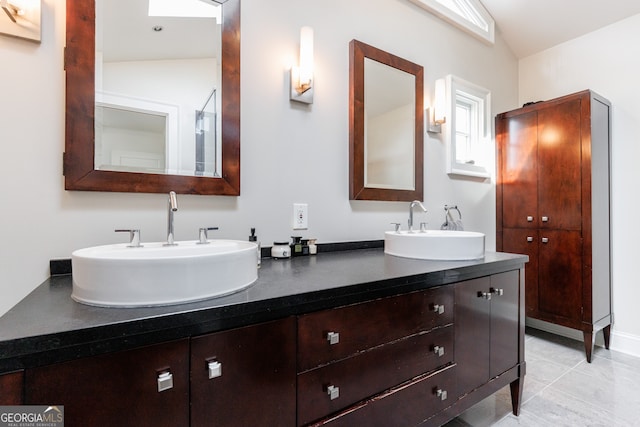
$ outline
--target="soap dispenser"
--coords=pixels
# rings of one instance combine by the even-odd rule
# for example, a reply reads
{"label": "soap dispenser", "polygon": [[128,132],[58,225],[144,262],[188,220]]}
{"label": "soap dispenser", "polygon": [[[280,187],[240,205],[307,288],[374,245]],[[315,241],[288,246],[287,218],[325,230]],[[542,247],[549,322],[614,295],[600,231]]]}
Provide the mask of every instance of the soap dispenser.
{"label": "soap dispenser", "polygon": [[257,238],[256,233],[255,235],[256,229],[251,227],[250,231],[251,233],[249,237],[249,241],[251,242],[255,242],[257,245],[257,253],[258,257],[257,260],[257,264],[258,268],[260,268],[261,262],[261,245]]}

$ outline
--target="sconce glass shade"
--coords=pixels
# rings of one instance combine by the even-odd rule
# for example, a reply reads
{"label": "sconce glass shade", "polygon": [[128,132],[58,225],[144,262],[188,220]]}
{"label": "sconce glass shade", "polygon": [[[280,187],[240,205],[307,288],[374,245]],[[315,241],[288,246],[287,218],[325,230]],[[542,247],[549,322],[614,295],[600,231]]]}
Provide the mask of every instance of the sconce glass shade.
{"label": "sconce glass shade", "polygon": [[436,124],[441,124],[446,122],[446,84],[445,79],[438,79],[435,83],[435,93],[433,119]]}
{"label": "sconce glass shade", "polygon": [[314,66],[313,41],[313,28],[306,26],[301,28],[300,37],[300,44],[299,65],[291,68],[291,90],[290,99],[294,101],[310,104],[313,102],[313,72]]}
{"label": "sconce glass shade", "polygon": [[434,97],[432,107],[426,109],[425,119],[428,120],[427,127],[427,131],[433,133],[442,133],[442,124],[446,122],[446,79],[437,79],[435,83]]}

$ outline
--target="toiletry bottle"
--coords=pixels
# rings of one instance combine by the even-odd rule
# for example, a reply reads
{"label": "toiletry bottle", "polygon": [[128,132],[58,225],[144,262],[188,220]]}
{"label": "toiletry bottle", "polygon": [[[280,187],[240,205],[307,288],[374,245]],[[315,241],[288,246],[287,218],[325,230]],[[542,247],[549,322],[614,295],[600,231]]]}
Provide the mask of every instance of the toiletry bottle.
{"label": "toiletry bottle", "polygon": [[302,255],[309,255],[309,247],[308,242],[309,244],[309,239],[303,239],[301,240],[302,246]]}
{"label": "toiletry bottle", "polygon": [[317,253],[317,247],[316,243],[317,239],[313,238],[309,239],[308,248],[309,246],[309,254],[312,255],[316,255]]}
{"label": "toiletry bottle", "polygon": [[301,236],[290,236],[292,237],[291,250],[291,256],[294,257],[302,255],[302,247]]}
{"label": "toiletry bottle", "polygon": [[250,230],[251,234],[249,237],[249,241],[252,242],[256,242],[257,244],[257,255],[258,253],[257,264],[258,268],[260,268],[261,262],[261,245],[259,241],[258,242],[257,237],[255,234],[255,228],[251,228]]}

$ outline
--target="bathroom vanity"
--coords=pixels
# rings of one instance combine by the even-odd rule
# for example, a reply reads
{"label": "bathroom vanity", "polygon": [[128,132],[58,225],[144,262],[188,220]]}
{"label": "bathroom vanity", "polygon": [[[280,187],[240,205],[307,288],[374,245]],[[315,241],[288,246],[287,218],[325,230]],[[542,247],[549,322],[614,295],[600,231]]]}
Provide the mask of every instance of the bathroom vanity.
{"label": "bathroom vanity", "polygon": [[51,277],[0,319],[0,404],[16,403],[64,405],[66,426],[110,425],[197,426],[205,425],[230,426],[376,425],[385,426],[441,425],[504,386],[510,385],[514,414],[519,411],[524,375],[524,268],[527,256],[488,252],[483,259],[472,261],[425,261],[388,256],[379,248],[326,253],[287,260],[263,260],[257,283],[245,290],[225,297],[181,305],[133,309],[92,307],[71,301],[71,276]]}

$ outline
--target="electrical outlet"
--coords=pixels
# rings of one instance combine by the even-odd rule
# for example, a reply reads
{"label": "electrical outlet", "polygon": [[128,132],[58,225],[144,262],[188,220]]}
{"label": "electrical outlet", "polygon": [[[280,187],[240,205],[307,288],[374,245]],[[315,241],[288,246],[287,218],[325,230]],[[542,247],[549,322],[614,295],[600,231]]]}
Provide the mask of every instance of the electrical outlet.
{"label": "electrical outlet", "polygon": [[301,230],[308,229],[308,204],[294,203],[293,206],[293,230]]}

